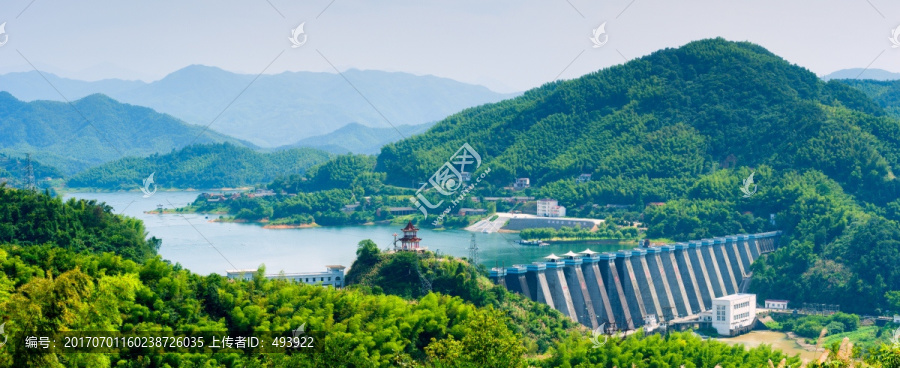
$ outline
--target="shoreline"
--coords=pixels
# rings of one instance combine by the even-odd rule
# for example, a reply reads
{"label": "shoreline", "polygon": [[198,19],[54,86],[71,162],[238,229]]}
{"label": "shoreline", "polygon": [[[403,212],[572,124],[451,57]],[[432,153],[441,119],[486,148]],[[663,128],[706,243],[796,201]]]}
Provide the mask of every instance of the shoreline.
{"label": "shoreline", "polygon": [[272,225],[268,224],[263,226],[264,229],[298,229],[309,228],[322,227],[314,223],[310,223],[312,224],[306,224],[292,225],[288,224],[276,225]]}
{"label": "shoreline", "polygon": [[[50,187],[59,193],[65,194],[74,193],[139,193],[140,189],[131,189],[125,190],[123,189],[115,190],[96,188],[81,188],[59,187]],[[212,192],[235,191],[245,191],[253,189],[255,187],[240,187],[238,188],[213,188],[203,189],[189,188],[185,189],[173,188],[159,188],[158,192]]]}

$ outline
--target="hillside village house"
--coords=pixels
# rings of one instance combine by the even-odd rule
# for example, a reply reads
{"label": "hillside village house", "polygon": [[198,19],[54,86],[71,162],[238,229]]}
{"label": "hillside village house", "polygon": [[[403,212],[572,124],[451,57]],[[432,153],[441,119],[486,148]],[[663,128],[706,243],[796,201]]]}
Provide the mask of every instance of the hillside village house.
{"label": "hillside village house", "polygon": [[514,184],[513,187],[514,190],[522,190],[530,187],[530,179],[528,178],[518,178]]}
{"label": "hillside village house", "polygon": [[553,199],[542,199],[537,201],[536,208],[537,206],[536,214],[540,217],[565,217],[566,213],[566,207],[558,205],[558,201]]}
{"label": "hillside village house", "polygon": [[764,303],[766,309],[772,309],[783,310],[788,309],[788,305],[789,301],[787,300],[783,300],[767,299]]}

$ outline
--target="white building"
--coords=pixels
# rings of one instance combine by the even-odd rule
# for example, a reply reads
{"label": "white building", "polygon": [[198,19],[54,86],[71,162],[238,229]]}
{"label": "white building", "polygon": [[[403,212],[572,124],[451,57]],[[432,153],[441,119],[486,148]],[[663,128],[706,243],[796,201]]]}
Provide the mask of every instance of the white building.
{"label": "white building", "polygon": [[764,303],[766,309],[774,309],[783,310],[788,309],[788,305],[789,301],[787,300],[781,300],[767,299]]}
{"label": "white building", "polygon": [[711,316],[712,327],[716,329],[719,335],[726,336],[734,336],[748,331],[751,329],[756,316],[756,294],[734,294],[713,299],[712,303]]}
{"label": "white building", "polygon": [[530,187],[530,179],[528,178],[518,178],[514,184],[513,187],[514,190],[522,190]]}
{"label": "white building", "polygon": [[565,217],[566,213],[566,208],[563,206],[559,206],[557,200],[549,199],[542,199],[537,201],[537,208],[536,212],[537,216],[542,217]]}
{"label": "white building", "polygon": [[[282,273],[265,275],[267,279],[286,279],[313,285],[320,284],[324,286],[332,286],[336,288],[340,288],[344,286],[344,273],[345,267],[340,265],[328,265],[325,272]],[[251,280],[253,276],[257,271],[256,269],[239,269],[237,270],[226,270],[227,277],[231,279],[236,279]]]}

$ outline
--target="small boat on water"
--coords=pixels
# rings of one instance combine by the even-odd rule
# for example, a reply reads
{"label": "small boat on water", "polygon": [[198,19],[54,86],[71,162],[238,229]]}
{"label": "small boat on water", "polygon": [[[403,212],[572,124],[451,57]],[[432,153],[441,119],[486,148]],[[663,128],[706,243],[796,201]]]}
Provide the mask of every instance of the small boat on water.
{"label": "small boat on water", "polygon": [[526,246],[546,246],[550,244],[539,240],[525,240],[523,239],[518,241],[521,245]]}

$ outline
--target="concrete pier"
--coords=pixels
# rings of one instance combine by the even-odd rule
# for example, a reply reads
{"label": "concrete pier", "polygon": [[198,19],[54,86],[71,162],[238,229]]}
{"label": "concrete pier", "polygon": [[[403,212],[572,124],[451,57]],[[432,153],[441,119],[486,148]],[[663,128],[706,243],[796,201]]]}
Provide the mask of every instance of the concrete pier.
{"label": "concrete pier", "polygon": [[631,308],[625,294],[616,264],[616,255],[613,253],[604,253],[599,256],[600,261],[598,264],[605,279],[609,285],[608,294],[614,307],[615,325],[617,329],[633,329],[634,325],[632,317]]}
{"label": "concrete pier", "polygon": [[725,236],[726,244],[725,248],[733,267],[738,284],[741,282],[747,273],[747,266],[744,265],[744,261],[738,246],[739,240],[737,236]]}
{"label": "concrete pier", "polygon": [[749,235],[744,234],[742,235],[738,235],[739,247],[742,252],[746,266],[745,271],[749,274],[750,270],[750,266],[755,259],[756,259],[752,253],[751,248],[749,244]]}
{"label": "concrete pier", "polygon": [[593,329],[599,326],[596,316],[593,301],[587,289],[586,281],[582,272],[583,259],[576,254],[573,253],[563,260],[565,266],[562,270],[569,288],[571,300],[573,301],[574,309],[580,323],[584,325],[589,326]]}
{"label": "concrete pier", "polygon": [[701,251],[705,264],[713,266],[708,268],[712,282],[713,290],[716,297],[724,296],[729,294],[726,288],[722,273],[720,269],[719,262],[714,253],[713,247],[714,243],[714,239],[705,239],[701,241]]}
{"label": "concrete pier", "polygon": [[[692,263],[695,267],[694,271],[698,282],[703,301],[705,306],[712,306],[712,300],[715,296],[709,274],[700,249],[701,245],[701,241],[692,241],[688,243],[689,248],[687,252],[691,259]],[[701,308],[705,311],[705,307]]]}
{"label": "concrete pier", "polygon": [[607,291],[607,287],[598,265],[600,255],[589,250],[581,252],[583,259],[582,270],[586,283],[587,289],[594,306],[596,318],[599,323],[605,323],[608,325],[616,319],[613,310]]}
{"label": "concrete pier", "polygon": [[670,286],[669,277],[666,273],[666,267],[664,266],[660,255],[661,251],[660,247],[651,247],[646,249],[647,253],[646,260],[650,270],[650,274],[658,296],[662,313],[661,311],[660,321],[673,319],[679,316],[674,294]]}
{"label": "concrete pier", "polygon": [[549,285],[549,289],[555,303],[555,308],[567,316],[577,321],[577,315],[568,285],[563,273],[563,263],[552,261],[545,263],[546,269],[546,279]]}
{"label": "concrete pier", "polygon": [[725,248],[726,244],[726,238],[715,238],[712,249],[715,256],[719,263],[720,267],[724,267],[722,270],[722,275],[725,280],[726,290],[726,295],[737,293],[738,289],[738,285],[735,272],[732,267],[732,263],[728,256]]}
{"label": "concrete pier", "polygon": [[675,256],[676,251],[676,247],[672,245],[664,245],[660,247],[662,263],[665,267],[666,273],[669,280],[673,280],[673,287],[675,292],[673,296],[676,301],[677,309],[679,316],[688,316],[694,314],[689,295],[686,290],[691,287],[687,278],[683,276],[687,274],[679,265]]}
{"label": "concrete pier", "polygon": [[535,300],[548,305],[558,310],[555,303],[549,287],[545,273],[546,271],[546,265],[541,262],[536,262],[527,266],[528,274],[527,276],[532,276],[535,280],[529,282],[529,285],[535,285]]}
{"label": "concrete pier", "polygon": [[515,265],[506,269],[506,287],[511,291],[519,293],[527,297],[532,300],[536,300],[536,295],[531,291],[535,289],[530,287],[526,278],[527,272],[527,266],[523,265]]}
{"label": "concrete pier", "polygon": [[656,315],[658,319],[663,313],[654,283],[646,257],[648,253],[645,249],[637,248],[631,251],[631,256],[632,266],[635,270],[636,279],[640,290],[640,294],[644,302],[645,310],[648,314]]}
{"label": "concrete pier", "polygon": [[642,324],[643,319],[647,314],[641,290],[630,259],[631,255],[631,251],[620,251],[615,254],[616,258],[615,262],[618,269],[619,276],[622,281],[623,288],[626,297],[631,308],[631,315],[633,319],[632,323],[636,326]]}
{"label": "concrete pier", "polygon": [[507,270],[504,268],[492,268],[489,272],[489,276],[492,281],[496,284],[504,287],[509,289],[506,284]]}
{"label": "concrete pier", "polygon": [[689,245],[686,243],[678,243],[674,245],[676,246],[675,257],[682,272],[682,279],[684,279],[686,284],[686,289],[689,297],[688,299],[691,303],[691,314],[695,314],[706,309],[704,300],[689,253]]}
{"label": "concrete pier", "polygon": [[754,260],[758,259],[761,253],[759,243],[755,234],[749,234],[748,236],[747,234],[748,240],[748,244],[750,248],[753,259]]}

